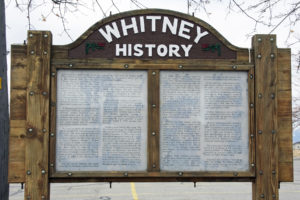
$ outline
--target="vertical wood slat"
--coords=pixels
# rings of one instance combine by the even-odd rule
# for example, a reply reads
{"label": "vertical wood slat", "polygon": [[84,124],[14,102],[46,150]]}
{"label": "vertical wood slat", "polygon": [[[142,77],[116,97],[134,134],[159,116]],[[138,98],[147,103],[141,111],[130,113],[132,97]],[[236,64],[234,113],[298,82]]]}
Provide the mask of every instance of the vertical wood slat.
{"label": "vertical wood slat", "polygon": [[252,45],[254,50],[255,64],[255,95],[256,139],[256,178],[253,184],[253,200],[263,199],[270,200],[278,200],[278,156],[277,109],[277,92],[276,88],[277,80],[277,58],[276,35],[255,35],[252,39]]}
{"label": "vertical wood slat", "polygon": [[27,59],[27,87],[26,130],[25,164],[26,176],[25,192],[24,194],[26,200],[33,199],[31,200],[40,199],[45,200],[49,199],[48,163],[49,139],[49,104],[50,82],[50,66],[51,38],[51,33],[46,31],[29,31],[28,34]]}
{"label": "vertical wood slat", "polygon": [[159,70],[148,70],[148,171],[160,171],[160,167],[159,146],[159,118],[160,120],[159,113],[159,107],[160,109],[159,102],[160,102],[159,97]]}

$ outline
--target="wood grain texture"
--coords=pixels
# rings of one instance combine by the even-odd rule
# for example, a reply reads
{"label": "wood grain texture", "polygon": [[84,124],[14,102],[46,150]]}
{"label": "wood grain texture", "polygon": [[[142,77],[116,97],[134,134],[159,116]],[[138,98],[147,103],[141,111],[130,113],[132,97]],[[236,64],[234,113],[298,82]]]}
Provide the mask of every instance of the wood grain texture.
{"label": "wood grain texture", "polygon": [[28,75],[27,84],[27,92],[26,119],[27,117],[26,128],[25,167],[26,174],[25,198],[38,199],[49,199],[48,161],[49,141],[49,104],[50,82],[50,63],[51,41],[51,33],[44,31],[29,31],[28,34],[27,59],[27,71]]}
{"label": "wood grain texture", "polygon": [[256,100],[255,104],[256,118],[256,178],[253,184],[253,192],[252,199],[255,200],[261,199],[272,200],[278,199],[278,154],[278,139],[277,116],[277,58],[276,35],[255,35],[252,39],[252,45],[254,50],[255,64],[255,94]]}

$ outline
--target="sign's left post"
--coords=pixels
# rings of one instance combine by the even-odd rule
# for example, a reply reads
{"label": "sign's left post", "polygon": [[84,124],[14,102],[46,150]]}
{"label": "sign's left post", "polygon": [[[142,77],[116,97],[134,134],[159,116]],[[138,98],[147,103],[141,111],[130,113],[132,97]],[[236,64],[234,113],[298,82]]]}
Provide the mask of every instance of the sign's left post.
{"label": "sign's left post", "polygon": [[37,199],[48,200],[50,191],[48,174],[49,144],[49,104],[50,82],[50,62],[52,39],[51,32],[45,31],[28,31],[27,58],[27,81],[26,128],[26,136],[25,159],[25,170],[26,176],[25,181],[25,200],[35,200]]}

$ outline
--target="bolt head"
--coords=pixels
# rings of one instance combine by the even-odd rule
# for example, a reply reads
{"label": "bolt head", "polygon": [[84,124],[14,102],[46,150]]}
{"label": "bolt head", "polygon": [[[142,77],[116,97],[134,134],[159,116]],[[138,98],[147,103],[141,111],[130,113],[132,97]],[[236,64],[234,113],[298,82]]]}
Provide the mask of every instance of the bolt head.
{"label": "bolt head", "polygon": [[128,176],[128,173],[126,172],[125,171],[124,176]]}
{"label": "bolt head", "polygon": [[47,38],[48,36],[48,34],[44,34],[44,38]]}
{"label": "bolt head", "polygon": [[70,68],[73,67],[73,64],[70,63],[69,66]]}
{"label": "bolt head", "polygon": [[124,66],[125,69],[129,68],[129,66],[130,65],[126,64]]}
{"label": "bolt head", "polygon": [[50,167],[54,167],[54,164],[52,163],[51,162]]}
{"label": "bolt head", "polygon": [[44,91],[43,93],[42,91],[42,95],[45,96],[47,95],[47,92]]}
{"label": "bolt head", "polygon": [[179,65],[178,68],[181,69],[184,67],[181,65]]}
{"label": "bolt head", "polygon": [[237,66],[235,65],[231,67],[233,68],[232,69],[236,70],[237,68]]}
{"label": "bolt head", "polygon": [[46,174],[46,171],[44,170],[41,171],[42,174]]}
{"label": "bolt head", "polygon": [[251,167],[255,167],[255,164],[253,163],[252,162]]}
{"label": "bolt head", "polygon": [[156,164],[153,164],[152,167],[155,168],[156,168]]}
{"label": "bolt head", "polygon": [[153,76],[157,74],[156,73],[154,70],[152,73]]}
{"label": "bolt head", "polygon": [[271,58],[275,58],[275,54],[272,53],[270,56]]}
{"label": "bolt head", "polygon": [[271,133],[274,134],[277,132],[274,130],[272,130]]}
{"label": "bolt head", "polygon": [[48,131],[44,128],[43,130],[42,128],[42,132],[45,133]]}
{"label": "bolt head", "polygon": [[43,55],[47,55],[47,51],[42,52],[45,54]]}
{"label": "bolt head", "polygon": [[33,90],[32,92],[31,90],[29,93],[30,96],[33,96],[34,94]]}
{"label": "bolt head", "polygon": [[32,32],[31,34],[30,32],[29,37],[32,38],[33,36]]}
{"label": "bolt head", "polygon": [[26,173],[27,175],[31,175],[31,171],[29,169]]}
{"label": "bolt head", "polygon": [[261,194],[260,197],[263,198],[264,198],[264,194]]}
{"label": "bolt head", "polygon": [[263,58],[262,57],[261,54],[258,54],[257,57],[259,59]]}
{"label": "bolt head", "polygon": [[30,50],[30,54],[34,55],[32,54],[36,53],[32,50],[31,52]]}
{"label": "bolt head", "polygon": [[261,134],[262,134],[262,130],[258,130],[258,133]]}
{"label": "bolt head", "polygon": [[254,106],[253,102],[252,104],[251,102],[250,107],[253,108]]}
{"label": "bolt head", "polygon": [[53,137],[56,135],[54,133],[50,133],[50,136]]}
{"label": "bolt head", "polygon": [[152,132],[152,136],[155,136],[157,134],[154,132]]}
{"label": "bolt head", "polygon": [[56,73],[55,75],[55,72],[53,72],[51,73],[52,77],[55,77]]}
{"label": "bolt head", "polygon": [[262,98],[262,94],[260,92],[258,95],[258,98]]}
{"label": "bolt head", "polygon": [[253,79],[253,75],[251,73],[250,75],[250,79]]}
{"label": "bolt head", "polygon": [[258,42],[261,42],[262,40],[262,38],[258,38]]}
{"label": "bolt head", "polygon": [[30,128],[29,127],[28,132],[33,132],[33,130],[34,129]]}
{"label": "bolt head", "polygon": [[72,176],[72,173],[70,172],[69,171],[68,176]]}
{"label": "bolt head", "polygon": [[271,36],[270,41],[273,42],[274,40],[273,36],[272,38]]}
{"label": "bolt head", "polygon": [[181,176],[183,175],[183,172],[179,172],[178,175]]}
{"label": "bolt head", "polygon": [[156,104],[152,104],[152,107],[155,108],[156,106]]}

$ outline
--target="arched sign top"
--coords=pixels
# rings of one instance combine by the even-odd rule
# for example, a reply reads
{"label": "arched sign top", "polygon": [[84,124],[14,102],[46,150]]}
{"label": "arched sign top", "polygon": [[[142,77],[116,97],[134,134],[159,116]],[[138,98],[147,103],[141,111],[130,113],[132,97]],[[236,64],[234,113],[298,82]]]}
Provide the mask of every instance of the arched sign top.
{"label": "arched sign top", "polygon": [[68,54],[69,58],[123,58],[146,59],[236,59],[236,55],[239,48],[232,45],[220,34],[208,24],[203,21],[192,16],[177,12],[157,9],[148,9],[146,10],[139,10],[126,12],[111,16],[98,22],[89,29],[73,43],[69,45],[69,50]]}

